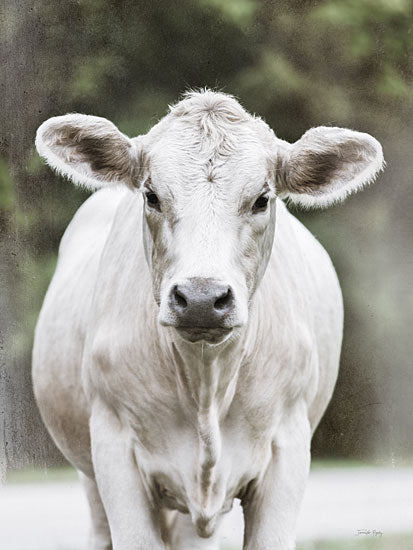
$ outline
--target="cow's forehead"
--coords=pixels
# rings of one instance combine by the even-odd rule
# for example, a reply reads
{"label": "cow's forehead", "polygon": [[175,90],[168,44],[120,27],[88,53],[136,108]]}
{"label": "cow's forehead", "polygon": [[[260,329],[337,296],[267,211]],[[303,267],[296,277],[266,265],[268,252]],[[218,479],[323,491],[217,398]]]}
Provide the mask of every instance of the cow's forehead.
{"label": "cow's forehead", "polygon": [[250,188],[254,189],[263,185],[270,175],[273,156],[255,130],[253,124],[246,123],[230,127],[224,136],[207,136],[196,126],[175,121],[149,144],[149,164],[151,176],[156,185],[188,190],[200,185],[207,184],[237,192]]}
{"label": "cow's forehead", "polygon": [[227,191],[241,192],[249,188],[253,190],[263,185],[268,178],[275,151],[275,136],[263,121],[248,114],[235,99],[223,94],[207,91],[203,93],[188,93],[181,102],[170,108],[170,112],[145,136],[145,144],[150,172],[156,186],[172,188],[177,194],[181,190],[191,191],[202,185],[208,184]]}

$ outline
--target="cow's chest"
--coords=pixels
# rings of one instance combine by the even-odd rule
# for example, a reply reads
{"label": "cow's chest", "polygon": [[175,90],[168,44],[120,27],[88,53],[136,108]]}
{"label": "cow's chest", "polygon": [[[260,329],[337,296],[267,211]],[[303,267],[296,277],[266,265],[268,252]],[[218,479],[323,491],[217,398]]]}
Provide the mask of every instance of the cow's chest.
{"label": "cow's chest", "polygon": [[[208,358],[206,349],[200,357],[190,350],[184,360],[177,349],[174,356],[159,353],[159,362],[143,352],[148,348],[142,345],[129,354],[118,354],[120,360],[110,367],[111,401],[119,412],[135,441],[136,462],[149,491],[158,505],[190,513],[200,535],[207,536],[211,533],[218,516],[230,510],[234,498],[242,496],[250,482],[265,472],[271,458],[271,446],[276,420],[282,407],[283,399],[276,387],[285,388],[284,379],[279,385],[273,383],[277,374],[272,362],[254,363],[241,361],[236,348],[227,353],[226,358]],[[127,355],[134,358],[134,362],[127,366],[121,359]],[[266,391],[262,392],[262,382],[266,383]]]}
{"label": "cow's chest", "polygon": [[251,481],[264,472],[271,456],[271,441],[270,432],[258,432],[252,429],[236,408],[230,409],[224,418],[220,418],[213,408],[201,412],[193,411],[193,417],[171,412],[168,417],[163,418],[161,430],[158,416],[153,422],[148,421],[143,435],[145,440],[151,432],[151,441],[147,446],[136,433],[139,441],[136,446],[137,461],[152,493],[160,506],[178,510],[185,513],[190,513],[200,535],[205,537],[213,531],[217,519],[221,514],[230,511],[234,498],[241,498]]}

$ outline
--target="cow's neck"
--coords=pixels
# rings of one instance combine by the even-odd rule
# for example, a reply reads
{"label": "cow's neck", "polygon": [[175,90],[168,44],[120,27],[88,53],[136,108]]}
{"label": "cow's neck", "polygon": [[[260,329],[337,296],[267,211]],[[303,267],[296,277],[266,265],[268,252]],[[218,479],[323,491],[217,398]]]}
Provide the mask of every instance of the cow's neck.
{"label": "cow's neck", "polygon": [[193,414],[194,409],[201,415],[214,408],[219,417],[225,415],[233,398],[238,374],[242,358],[242,342],[240,338],[233,341],[222,347],[203,344],[189,344],[176,338],[172,343],[173,362],[176,375],[177,388],[181,402],[185,407],[190,408]]}
{"label": "cow's neck", "polygon": [[248,330],[243,329],[238,336],[224,346],[213,346],[198,344],[189,344],[176,337],[170,340],[169,351],[172,354],[179,402],[189,420],[194,426],[198,435],[198,445],[197,484],[198,498],[204,510],[210,509],[212,514],[214,509],[218,509],[222,505],[219,494],[215,494],[212,489],[216,480],[216,467],[220,459],[222,439],[221,434],[221,424],[230,406],[234,396],[245,347],[245,340]]}

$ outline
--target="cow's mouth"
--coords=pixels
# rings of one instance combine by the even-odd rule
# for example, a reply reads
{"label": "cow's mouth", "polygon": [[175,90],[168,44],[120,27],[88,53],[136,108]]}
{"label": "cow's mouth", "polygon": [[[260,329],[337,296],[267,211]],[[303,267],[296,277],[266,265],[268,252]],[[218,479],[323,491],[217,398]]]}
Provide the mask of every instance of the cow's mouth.
{"label": "cow's mouth", "polygon": [[218,328],[196,327],[176,327],[177,331],[183,339],[192,343],[196,343],[204,341],[210,344],[219,344],[223,342],[228,339],[233,329],[231,328]]}

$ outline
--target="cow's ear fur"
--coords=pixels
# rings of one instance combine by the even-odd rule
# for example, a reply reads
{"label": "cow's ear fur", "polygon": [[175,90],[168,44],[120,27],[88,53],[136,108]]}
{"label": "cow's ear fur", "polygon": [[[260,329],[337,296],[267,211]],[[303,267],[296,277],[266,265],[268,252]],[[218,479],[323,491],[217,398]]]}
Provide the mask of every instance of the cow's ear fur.
{"label": "cow's ear fur", "polygon": [[103,118],[80,114],[70,114],[63,116],[53,117],[46,121],[39,127],[36,137],[36,149],[46,162],[59,173],[68,177],[75,183],[91,189],[96,189],[111,183],[121,183],[131,186],[136,186],[142,162],[138,139],[130,139],[119,131],[114,124]]}
{"label": "cow's ear fur", "polygon": [[286,144],[281,148],[277,165],[277,191],[280,197],[286,197],[294,203],[307,207],[323,207],[344,199],[365,185],[373,181],[377,174],[383,167],[384,163],[381,145],[377,140],[368,134],[335,127],[317,127],[308,131],[294,145]]}

